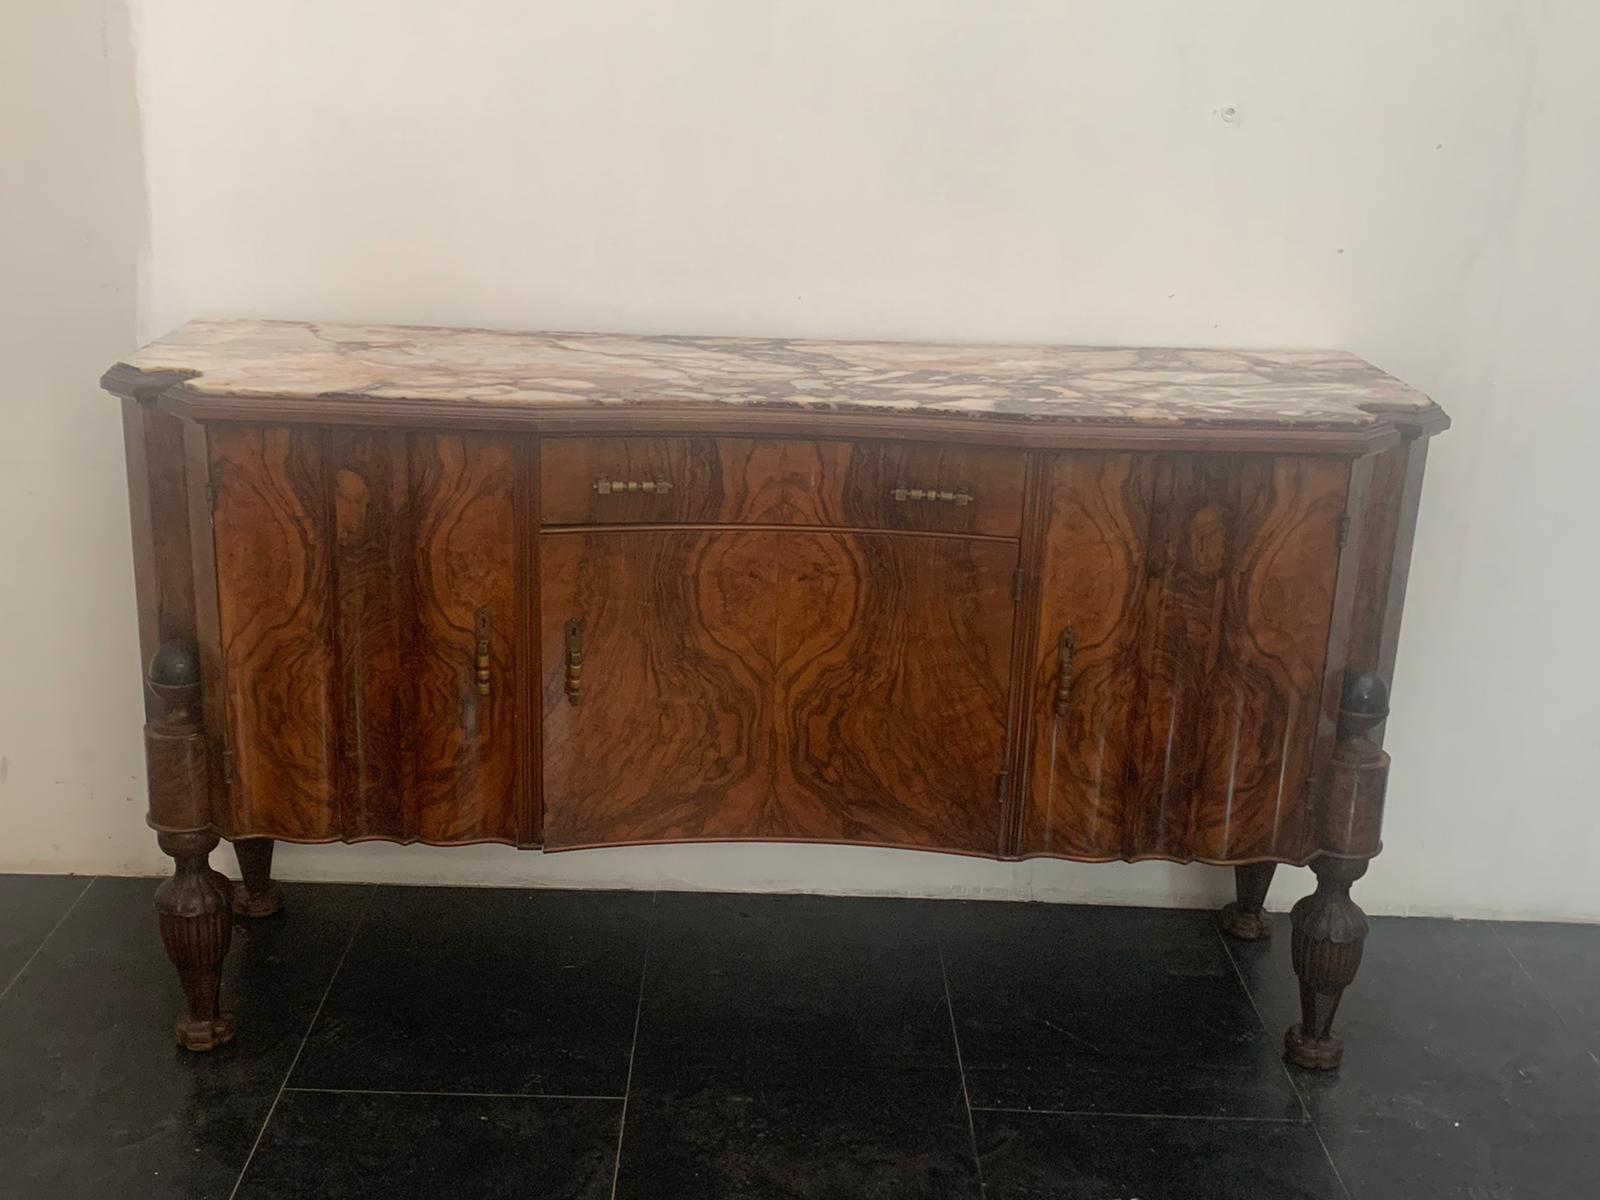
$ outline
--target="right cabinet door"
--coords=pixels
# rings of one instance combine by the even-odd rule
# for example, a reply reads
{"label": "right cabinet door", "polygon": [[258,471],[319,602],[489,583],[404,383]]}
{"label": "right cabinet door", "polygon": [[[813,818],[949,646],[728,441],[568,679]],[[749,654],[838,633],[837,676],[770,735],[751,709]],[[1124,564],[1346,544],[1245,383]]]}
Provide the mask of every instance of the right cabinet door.
{"label": "right cabinet door", "polygon": [[807,840],[998,852],[1012,632],[1011,582],[1017,556],[1013,542],[899,534],[848,534],[799,530],[657,530],[548,532],[541,539],[545,841],[551,848],[676,840]]}
{"label": "right cabinet door", "polygon": [[1350,462],[1344,459],[1259,454],[1171,455],[1072,453],[1054,456],[1046,472],[1039,636],[1031,714],[1032,740],[1019,852],[1093,859],[1156,857],[1220,862],[1301,856],[1306,836],[1308,780],[1316,744]]}

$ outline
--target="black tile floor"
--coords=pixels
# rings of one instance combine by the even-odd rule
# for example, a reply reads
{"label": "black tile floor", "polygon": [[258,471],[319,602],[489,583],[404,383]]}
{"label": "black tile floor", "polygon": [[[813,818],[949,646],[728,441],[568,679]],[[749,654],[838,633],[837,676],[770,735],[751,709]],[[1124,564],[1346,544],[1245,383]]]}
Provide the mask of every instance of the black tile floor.
{"label": "black tile floor", "polygon": [[1285,920],[1267,944],[1225,943],[1204,912],[1046,905],[760,896],[286,885],[287,912],[241,926],[227,967],[227,997],[241,1018],[238,1042],[209,1056],[183,1054],[169,1040],[180,993],[154,930],[151,879],[0,877],[0,1195],[4,1200],[335,1197],[606,1198],[1067,1198],[1087,1200],[1276,1200],[1292,1198],[1520,1200],[1600,1197],[1600,927],[1378,919],[1339,1023],[1349,1050],[1339,1073],[1318,1076],[1284,1068],[1277,1049],[1296,1008]]}

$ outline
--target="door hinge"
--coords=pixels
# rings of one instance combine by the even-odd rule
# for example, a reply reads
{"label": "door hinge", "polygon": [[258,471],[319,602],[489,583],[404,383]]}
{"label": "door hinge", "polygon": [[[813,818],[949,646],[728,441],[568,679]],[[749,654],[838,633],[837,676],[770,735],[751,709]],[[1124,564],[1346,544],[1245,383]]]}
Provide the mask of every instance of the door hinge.
{"label": "door hinge", "polygon": [[1351,516],[1347,513],[1340,516],[1337,531],[1337,547],[1343,549],[1348,542],[1351,525]]}
{"label": "door hinge", "polygon": [[1009,770],[1002,770],[999,774],[997,779],[996,796],[996,801],[1003,805],[1007,797],[1009,780]]}
{"label": "door hinge", "polygon": [[1023,595],[1025,583],[1025,574],[1022,568],[1018,567],[1014,572],[1013,579],[1012,597],[1014,602],[1020,602]]}
{"label": "door hinge", "polygon": [[203,484],[203,492],[207,511],[214,514],[218,506],[218,488],[214,482],[208,481]]}
{"label": "door hinge", "polygon": [[235,754],[232,749],[223,750],[221,758],[224,782],[229,785],[233,783],[235,776]]}

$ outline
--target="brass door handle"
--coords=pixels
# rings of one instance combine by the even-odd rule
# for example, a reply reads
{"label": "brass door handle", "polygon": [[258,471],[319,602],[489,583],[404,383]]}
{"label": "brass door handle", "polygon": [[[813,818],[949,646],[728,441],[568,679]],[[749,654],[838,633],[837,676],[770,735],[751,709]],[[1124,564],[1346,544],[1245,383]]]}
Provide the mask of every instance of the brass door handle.
{"label": "brass door handle", "polygon": [[584,628],[581,618],[572,618],[567,621],[564,628],[565,662],[565,692],[568,702],[573,706],[579,706],[581,699],[581,681],[584,653],[583,646]]}
{"label": "brass door handle", "polygon": [[599,476],[592,486],[593,490],[602,496],[621,493],[642,493],[664,495],[670,493],[673,489],[672,482],[663,478],[640,480],[612,480],[605,476]]}
{"label": "brass door handle", "polygon": [[1065,716],[1069,706],[1069,695],[1072,681],[1073,661],[1077,641],[1075,632],[1070,626],[1061,632],[1058,647],[1058,671],[1057,684],[1054,702],[1054,712],[1057,717]]}
{"label": "brass door handle", "polygon": [[958,506],[964,506],[974,502],[974,497],[965,487],[958,490],[947,490],[912,488],[900,483],[889,493],[896,502],[919,501],[927,501],[943,503],[952,503]]}
{"label": "brass door handle", "polygon": [[477,610],[475,624],[476,635],[475,676],[477,691],[480,696],[487,696],[490,692],[491,662],[491,610],[485,606]]}

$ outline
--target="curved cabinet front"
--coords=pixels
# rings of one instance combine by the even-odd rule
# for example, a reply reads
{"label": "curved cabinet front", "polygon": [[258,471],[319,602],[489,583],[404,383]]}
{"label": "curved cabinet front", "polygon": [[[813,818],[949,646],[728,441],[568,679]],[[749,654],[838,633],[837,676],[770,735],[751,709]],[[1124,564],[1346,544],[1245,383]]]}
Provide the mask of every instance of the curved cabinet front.
{"label": "curved cabinet front", "polygon": [[1038,652],[1034,674],[1029,784],[1021,820],[1020,852],[1093,860],[1152,857],[1220,862],[1304,858],[1309,850],[1308,792],[1315,756],[1333,730],[1323,718],[1326,670],[1351,461],[1304,456],[1077,453],[1052,456],[1045,471],[1040,526]]}
{"label": "curved cabinet front", "polygon": [[[1357,459],[1295,455],[1042,452],[748,439],[537,439],[497,434],[220,425],[208,430],[223,761],[221,833],[303,840],[493,841],[558,848],[689,840],[805,840],[948,850],[990,856],[1303,861],[1314,848],[1311,781],[1331,751],[1329,646],[1348,617],[1337,610],[1343,524]],[[604,473],[679,480],[673,491],[622,496],[609,524],[576,506]],[[894,502],[892,493],[910,480],[972,488],[973,504]],[[892,525],[910,520],[971,522],[1021,537]],[[700,510],[681,507],[704,491],[719,524],[662,523]],[[539,492],[562,515],[585,523],[540,522]],[[765,497],[756,511],[728,507],[733,494]]]}
{"label": "curved cabinet front", "polygon": [[208,457],[216,576],[216,648],[223,674],[225,833],[299,840],[518,841],[515,517],[517,459],[515,439],[470,433],[445,434],[292,427],[216,426],[209,431]]}
{"label": "curved cabinet front", "polygon": [[540,544],[545,842],[549,848],[680,840],[806,840],[999,853],[1017,549],[1011,541],[912,534],[765,530],[547,531]]}

